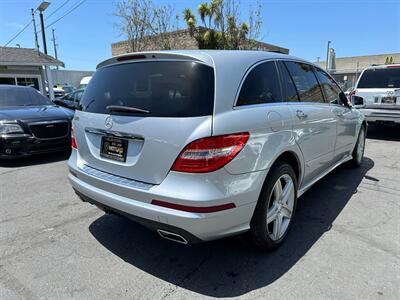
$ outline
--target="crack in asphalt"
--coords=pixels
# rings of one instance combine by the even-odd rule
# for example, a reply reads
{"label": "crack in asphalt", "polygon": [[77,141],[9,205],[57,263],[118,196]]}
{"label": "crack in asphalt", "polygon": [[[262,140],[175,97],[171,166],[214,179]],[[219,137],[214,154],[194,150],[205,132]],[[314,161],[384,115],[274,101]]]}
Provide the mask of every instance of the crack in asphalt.
{"label": "crack in asphalt", "polygon": [[0,265],[0,281],[3,285],[6,288],[14,292],[20,297],[23,299],[28,299],[32,300],[39,299],[31,290],[22,283],[15,277],[7,271],[3,265]]}
{"label": "crack in asphalt", "polygon": [[[2,260],[6,260],[22,253],[26,251],[51,242],[51,240],[45,238],[49,231],[45,231],[41,228],[42,229],[36,229],[32,231],[19,235],[14,238],[7,238],[0,241],[0,245],[6,244],[11,244],[19,240],[27,240],[33,236],[41,238],[42,236],[46,239],[42,239],[36,242],[30,243],[29,246],[23,248],[13,252],[11,252],[5,255],[1,255],[0,257]],[[90,211],[75,218],[68,219],[55,225],[50,225],[46,228],[52,228],[54,230],[82,220],[96,216],[100,212],[96,208]]]}
{"label": "crack in asphalt", "polygon": [[[201,268],[206,262],[212,258],[212,254],[210,250],[206,256],[202,259],[196,267],[186,273],[186,275],[180,280],[179,284],[182,285],[188,280],[190,280],[195,274],[199,272]],[[163,294],[162,299],[166,299],[174,294],[177,290],[179,286],[178,285],[174,285],[174,286],[170,288]]]}

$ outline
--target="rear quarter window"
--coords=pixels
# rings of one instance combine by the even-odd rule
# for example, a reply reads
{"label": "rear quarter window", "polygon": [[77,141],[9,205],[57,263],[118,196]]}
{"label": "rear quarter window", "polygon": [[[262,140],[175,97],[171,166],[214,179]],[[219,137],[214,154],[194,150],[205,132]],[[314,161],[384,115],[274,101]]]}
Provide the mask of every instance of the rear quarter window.
{"label": "rear quarter window", "polygon": [[237,102],[236,106],[238,106],[269,103],[282,102],[281,88],[279,83],[279,79],[277,69],[275,62],[271,61],[272,62],[265,62],[255,67],[250,72],[247,76],[241,88]]}
{"label": "rear quarter window", "polygon": [[137,114],[143,117],[149,116],[154,117],[192,117],[212,115],[214,103],[214,73],[213,68],[200,63],[188,61],[155,61],[150,62],[144,62],[126,63],[104,67],[96,71],[82,96],[80,110],[95,113],[108,114],[107,105],[128,106],[150,111],[150,114]]}

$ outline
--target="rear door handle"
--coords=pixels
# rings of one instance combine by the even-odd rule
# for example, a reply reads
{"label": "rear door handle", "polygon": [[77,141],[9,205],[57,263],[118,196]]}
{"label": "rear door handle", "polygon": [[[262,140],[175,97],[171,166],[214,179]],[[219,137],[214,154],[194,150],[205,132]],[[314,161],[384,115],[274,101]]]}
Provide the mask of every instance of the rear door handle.
{"label": "rear door handle", "polygon": [[306,115],[302,110],[297,110],[296,112],[296,116],[300,119],[304,119],[308,117],[307,113]]}

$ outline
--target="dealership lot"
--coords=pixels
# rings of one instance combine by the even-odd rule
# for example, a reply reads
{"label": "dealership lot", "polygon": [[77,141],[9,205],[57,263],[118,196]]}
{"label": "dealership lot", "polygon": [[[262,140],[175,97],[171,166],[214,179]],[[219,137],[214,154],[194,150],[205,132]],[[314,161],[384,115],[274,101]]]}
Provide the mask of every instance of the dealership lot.
{"label": "dealership lot", "polygon": [[157,234],[121,217],[104,214],[93,206],[81,202],[73,192],[67,180],[66,154],[51,155],[14,162],[0,162],[0,299],[47,299],[144,298],[152,299],[167,298],[242,297],[251,298],[368,299],[400,299],[400,271],[400,128],[371,127],[362,168],[356,169],[341,167],[319,182],[300,199],[294,227],[286,243],[274,253],[262,253],[248,246],[243,236],[197,245],[185,246],[160,239]]}

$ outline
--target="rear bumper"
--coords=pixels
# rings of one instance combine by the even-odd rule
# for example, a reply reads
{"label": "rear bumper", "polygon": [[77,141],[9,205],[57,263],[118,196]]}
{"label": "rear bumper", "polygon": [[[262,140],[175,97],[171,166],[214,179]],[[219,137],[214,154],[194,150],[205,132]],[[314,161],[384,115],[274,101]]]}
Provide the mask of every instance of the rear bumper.
{"label": "rear bumper", "polygon": [[27,156],[35,154],[47,153],[51,152],[64,151],[70,149],[70,137],[58,138],[60,139],[42,140],[38,139],[32,136],[23,136],[19,137],[0,137],[0,159],[9,159]]}
{"label": "rear bumper", "polygon": [[[216,239],[246,231],[249,229],[251,220],[267,171],[235,175],[231,175],[223,169],[207,174],[184,174],[171,171],[160,185],[152,185],[144,184],[135,186],[123,180],[116,181],[115,176],[111,175],[109,180],[104,177],[83,171],[77,150],[72,152],[68,165],[70,170],[69,179],[74,189],[83,200],[94,204],[104,209],[124,215],[150,228],[166,230],[182,235],[190,242],[206,241]],[[236,207],[231,209],[210,213],[194,213],[167,208],[151,204],[153,199],[181,205],[200,207],[205,206],[215,206],[228,203],[234,203]]]}
{"label": "rear bumper", "polygon": [[369,122],[382,122],[399,123],[400,125],[400,109],[398,110],[390,109],[370,109],[366,108],[364,109],[360,109],[360,111],[362,111],[365,116],[366,120]]}

